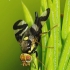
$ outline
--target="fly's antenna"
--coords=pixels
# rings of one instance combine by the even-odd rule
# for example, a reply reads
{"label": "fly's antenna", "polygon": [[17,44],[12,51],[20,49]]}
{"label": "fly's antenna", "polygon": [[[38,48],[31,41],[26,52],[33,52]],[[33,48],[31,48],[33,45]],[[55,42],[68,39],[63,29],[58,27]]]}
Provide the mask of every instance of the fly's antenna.
{"label": "fly's antenna", "polygon": [[[38,43],[41,47],[41,44],[36,40],[38,39],[34,39],[34,42]],[[45,47],[48,48],[55,48],[53,47],[49,46],[51,47]],[[43,47],[42,46],[42,48],[43,48]]]}
{"label": "fly's antenna", "polygon": [[53,29],[59,25],[55,25],[55,26],[51,28],[51,29],[46,32],[41,33],[40,35],[45,34],[49,32]]}
{"label": "fly's antenna", "polygon": [[46,70],[45,64],[38,59],[38,56],[37,59],[44,67]]}

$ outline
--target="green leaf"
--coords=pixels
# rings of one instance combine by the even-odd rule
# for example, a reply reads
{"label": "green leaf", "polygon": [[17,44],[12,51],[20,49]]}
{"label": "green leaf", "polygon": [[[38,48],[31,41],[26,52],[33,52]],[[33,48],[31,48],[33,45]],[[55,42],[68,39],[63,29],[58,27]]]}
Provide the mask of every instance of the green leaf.
{"label": "green leaf", "polygon": [[70,58],[67,66],[67,69],[65,70],[70,70]]}
{"label": "green leaf", "polygon": [[60,24],[60,1],[58,0],[53,0],[53,4],[51,0],[48,0],[48,3],[51,11],[50,14],[50,26],[51,28],[57,25],[57,27],[55,27],[55,28],[51,30],[52,38],[53,36],[53,40],[54,54],[54,70],[56,70],[58,66],[58,61],[60,52],[59,54],[59,48],[60,50],[62,46],[61,41],[61,37],[60,32],[61,34],[60,30],[61,32],[60,27],[61,27]]}
{"label": "green leaf", "polygon": [[[45,65],[47,68],[47,70],[54,70],[54,51],[53,42],[53,38],[51,34],[48,42],[47,50],[46,54]],[[46,70],[46,69],[45,68],[45,70]]]}
{"label": "green leaf", "polygon": [[41,7],[42,11],[45,11],[47,8],[47,0],[41,0]]}
{"label": "green leaf", "polygon": [[32,59],[31,66],[30,70],[38,70],[38,64],[37,60],[36,55],[34,52],[32,55]]}
{"label": "green leaf", "polygon": [[65,70],[69,59],[70,57],[70,33],[69,33],[66,40],[62,54],[60,61],[58,70]]}
{"label": "green leaf", "polygon": [[58,35],[55,37],[57,37],[57,41],[58,53],[58,60],[61,58],[59,57],[61,52],[62,45],[61,42],[61,29],[60,16],[60,0],[53,0],[54,8],[55,18],[57,26],[58,25],[56,33],[57,32],[56,34]]}
{"label": "green leaf", "polygon": [[[46,34],[42,34],[41,38],[42,48],[42,63],[45,64],[45,60],[46,54],[45,53],[47,48],[45,47],[47,47],[48,37],[48,33]],[[46,12],[47,6],[47,1],[45,0],[41,0],[41,4],[40,13],[42,16],[45,10]],[[42,29],[42,33],[45,32],[49,31],[48,30],[46,23],[47,22],[42,22],[43,26]],[[45,69],[43,65],[42,66],[42,70],[44,70]],[[44,15],[45,15],[45,14],[44,13]]]}
{"label": "green leaf", "polygon": [[23,11],[25,19],[25,20],[27,23],[27,25],[28,23],[30,27],[33,23],[33,19],[28,9],[22,1],[21,4],[22,2]]}
{"label": "green leaf", "polygon": [[64,43],[67,36],[70,31],[70,0],[66,0],[64,12],[63,24],[62,27],[62,37]]}

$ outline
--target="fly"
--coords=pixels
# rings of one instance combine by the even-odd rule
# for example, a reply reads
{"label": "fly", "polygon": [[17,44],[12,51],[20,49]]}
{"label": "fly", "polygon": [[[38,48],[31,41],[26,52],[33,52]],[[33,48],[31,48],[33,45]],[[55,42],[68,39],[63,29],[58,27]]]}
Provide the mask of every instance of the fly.
{"label": "fly", "polygon": [[36,53],[36,58],[38,55],[38,54],[36,50],[41,38],[42,30],[41,30],[43,25],[42,24],[42,23],[40,22],[45,21],[48,19],[50,13],[50,9],[49,8],[47,9],[46,10],[43,14],[43,15],[39,17],[37,12],[35,12],[35,20],[33,25],[29,28],[27,23],[25,21],[21,20],[19,20],[16,22],[15,23],[13,26],[13,28],[15,31],[15,35],[16,39],[19,43],[21,47],[22,55],[21,53],[20,58],[23,64],[23,66],[27,66],[30,65],[31,61],[32,61],[32,57],[31,54]]}

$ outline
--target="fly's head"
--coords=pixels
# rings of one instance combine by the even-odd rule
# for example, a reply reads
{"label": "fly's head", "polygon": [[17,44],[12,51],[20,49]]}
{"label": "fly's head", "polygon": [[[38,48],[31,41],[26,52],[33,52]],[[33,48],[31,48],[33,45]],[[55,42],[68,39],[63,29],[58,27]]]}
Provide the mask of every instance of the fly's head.
{"label": "fly's head", "polygon": [[31,40],[29,40],[29,37],[24,37],[20,44],[21,45],[21,49],[23,53],[27,53],[27,52],[31,47]]}
{"label": "fly's head", "polygon": [[32,56],[31,55],[26,53],[22,53],[20,56],[20,60],[22,61],[22,65],[25,66],[30,66],[31,60],[32,60]]}

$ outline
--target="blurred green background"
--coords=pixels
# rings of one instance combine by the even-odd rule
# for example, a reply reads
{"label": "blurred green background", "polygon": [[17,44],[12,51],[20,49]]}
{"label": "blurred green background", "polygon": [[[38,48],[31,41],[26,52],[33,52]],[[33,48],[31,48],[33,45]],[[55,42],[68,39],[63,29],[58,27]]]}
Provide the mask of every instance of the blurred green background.
{"label": "blurred green background", "polygon": [[[14,22],[15,22],[20,19],[24,19],[23,8],[22,10],[21,0],[0,0],[0,70],[24,70],[25,69],[21,64],[21,62],[19,58],[21,52],[20,47],[15,38],[13,28],[12,29]],[[34,20],[34,17],[35,13],[33,12],[37,11],[39,14],[40,6],[40,0],[22,0],[29,10]],[[64,6],[65,2],[65,0],[61,0],[61,13],[63,13]]]}

